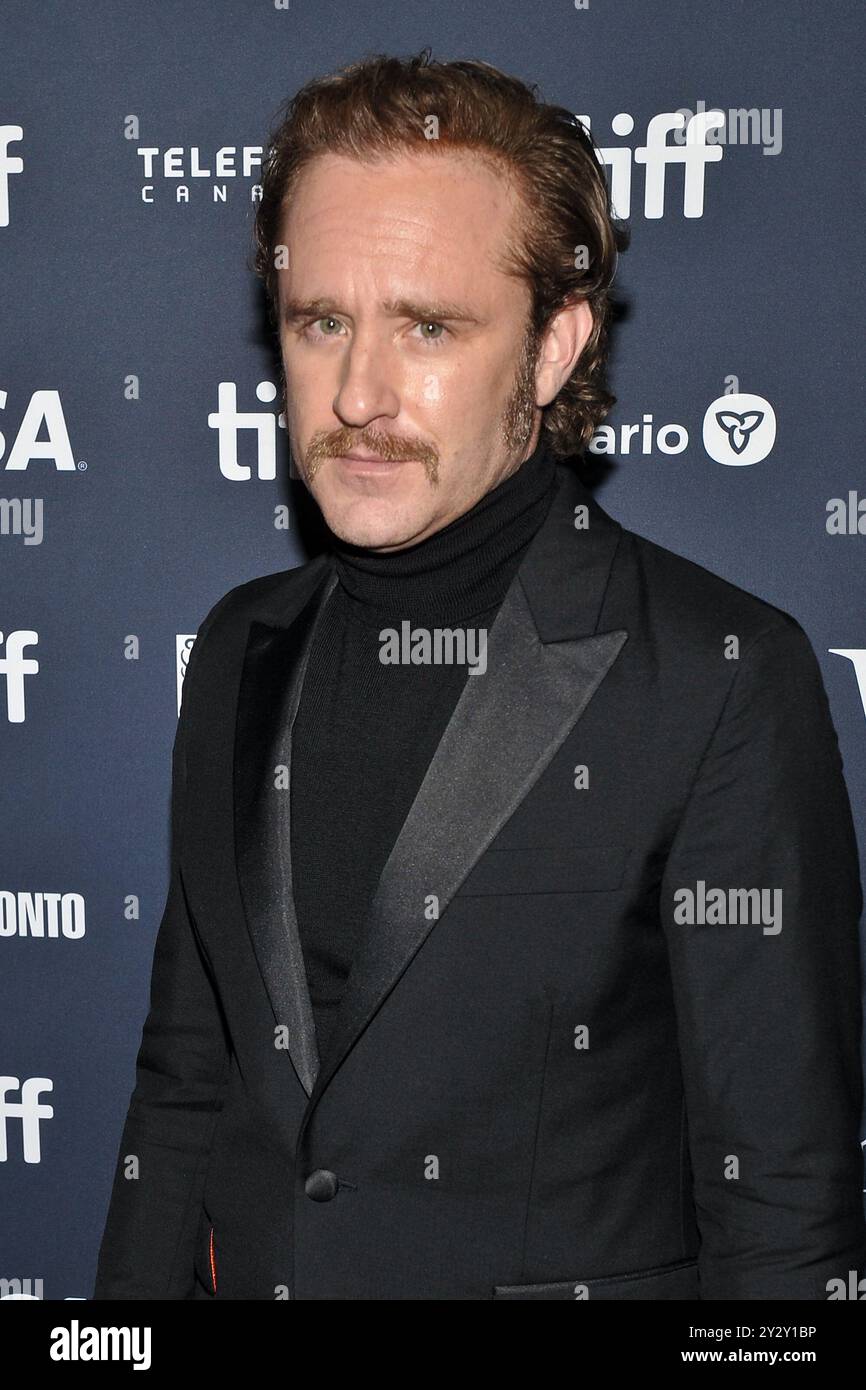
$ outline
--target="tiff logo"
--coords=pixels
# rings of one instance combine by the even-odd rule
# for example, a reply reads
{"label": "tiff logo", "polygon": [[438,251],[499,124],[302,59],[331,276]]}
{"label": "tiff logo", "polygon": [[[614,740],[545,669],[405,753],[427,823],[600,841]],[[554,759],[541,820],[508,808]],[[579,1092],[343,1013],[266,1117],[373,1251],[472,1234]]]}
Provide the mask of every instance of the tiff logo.
{"label": "tiff logo", "polygon": [[20,142],[23,138],[23,127],[16,125],[0,125],[0,227],[8,227],[10,220],[9,185],[8,175],[22,173],[24,166],[22,157],[9,154],[9,144]]}
{"label": "tiff logo", "polygon": [[[708,132],[723,126],[726,117],[722,111],[700,111],[688,118],[684,111],[660,112],[651,118],[647,128],[646,143],[635,148],[612,146],[598,149],[602,162],[610,171],[611,200],[617,217],[621,219],[630,217],[633,163],[645,165],[644,194],[644,216],[649,219],[663,218],[668,167],[672,164],[684,165],[683,215],[688,218],[702,218],[704,211],[705,179],[706,164],[723,159],[723,147],[708,142]],[[636,122],[630,113],[622,112],[613,117],[610,127],[616,136],[623,138],[632,134]],[[668,135],[684,132],[683,142],[668,143]],[[578,115],[577,119],[591,131],[591,118]]]}
{"label": "tiff logo", "polygon": [[[33,1164],[41,1162],[40,1133],[40,1120],[54,1117],[54,1111],[51,1105],[40,1102],[38,1098],[42,1093],[53,1091],[53,1082],[47,1077],[28,1077],[22,1084],[17,1077],[0,1076],[0,1162],[8,1162],[7,1129],[7,1119],[21,1120],[22,1132],[22,1146],[24,1162]],[[8,1100],[8,1093],[20,1089],[21,1101]]]}
{"label": "tiff logo", "polygon": [[[0,675],[5,676],[7,717],[8,722],[13,723],[25,722],[24,676],[35,674],[39,671],[39,662],[33,658],[25,658],[23,654],[24,648],[38,643],[38,635],[34,630],[20,629],[9,633],[5,640],[5,647],[0,659]],[[4,634],[0,630],[0,648],[4,647]]]}
{"label": "tiff logo", "polygon": [[[218,409],[209,413],[207,421],[210,428],[217,431],[219,467],[223,476],[232,481],[248,481],[253,473],[251,467],[240,463],[238,455],[239,435],[242,430],[254,432],[256,452],[256,477],[263,480],[273,480],[276,476],[276,429],[286,429],[285,415],[281,411],[277,417],[272,411],[239,411],[237,403],[237,385],[233,382],[219,382],[218,387]],[[256,386],[256,397],[264,404],[269,404],[277,398],[277,386],[266,379]],[[297,477],[293,467],[289,477]]]}

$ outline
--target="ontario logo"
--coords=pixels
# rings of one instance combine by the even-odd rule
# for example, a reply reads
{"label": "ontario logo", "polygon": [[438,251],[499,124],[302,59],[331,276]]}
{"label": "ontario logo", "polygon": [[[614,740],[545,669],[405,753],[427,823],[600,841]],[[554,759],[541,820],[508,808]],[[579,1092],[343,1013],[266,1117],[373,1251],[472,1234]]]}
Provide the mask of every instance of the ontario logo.
{"label": "ontario logo", "polygon": [[[703,415],[701,434],[704,450],[712,460],[726,466],[749,466],[763,461],[772,451],[776,437],[776,416],[772,404],[763,396],[736,391],[713,399]],[[635,456],[650,457],[654,455],[675,456],[683,453],[689,448],[691,437],[688,427],[680,422],[657,423],[651,413],[645,413],[639,423],[607,424],[598,427],[589,445],[589,452],[598,455]]]}

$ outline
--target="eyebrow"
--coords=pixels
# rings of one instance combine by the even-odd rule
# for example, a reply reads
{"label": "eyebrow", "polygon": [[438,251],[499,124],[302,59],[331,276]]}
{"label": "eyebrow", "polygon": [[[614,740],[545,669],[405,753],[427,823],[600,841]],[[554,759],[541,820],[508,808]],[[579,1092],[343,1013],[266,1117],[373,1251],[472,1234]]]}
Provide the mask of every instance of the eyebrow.
{"label": "eyebrow", "polygon": [[[458,303],[445,301],[422,303],[402,298],[382,301],[381,308],[387,315],[417,321],[445,321],[478,324],[482,321]],[[282,315],[285,322],[295,322],[301,319],[316,319],[336,312],[333,301],[324,297],[303,301],[291,298],[285,302]]]}

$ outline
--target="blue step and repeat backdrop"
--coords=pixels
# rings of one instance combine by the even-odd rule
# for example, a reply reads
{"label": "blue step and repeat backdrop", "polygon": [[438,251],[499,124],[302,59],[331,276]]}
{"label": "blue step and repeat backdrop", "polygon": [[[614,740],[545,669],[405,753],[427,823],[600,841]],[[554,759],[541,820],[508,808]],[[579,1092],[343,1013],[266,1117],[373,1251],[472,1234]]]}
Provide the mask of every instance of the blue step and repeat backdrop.
{"label": "blue step and repeat backdrop", "polygon": [[7,0],[0,12],[0,779],[0,1296],[88,1299],[147,1000],[151,955],[167,887],[170,759],[186,655],[203,614],[232,585],[306,560],[260,286],[249,268],[261,156],[279,104],[308,79],[372,52],[482,58],[539,85],[542,96],[589,120],[611,180],[616,213],[631,220],[632,246],[620,259],[610,383],[619,400],[588,457],[601,504],[623,523],[793,613],[809,633],[823,669],[866,866],[866,475],[863,446],[862,75],[866,14],[861,0],[588,0],[490,0],[434,6],[405,0],[207,0],[30,4]]}

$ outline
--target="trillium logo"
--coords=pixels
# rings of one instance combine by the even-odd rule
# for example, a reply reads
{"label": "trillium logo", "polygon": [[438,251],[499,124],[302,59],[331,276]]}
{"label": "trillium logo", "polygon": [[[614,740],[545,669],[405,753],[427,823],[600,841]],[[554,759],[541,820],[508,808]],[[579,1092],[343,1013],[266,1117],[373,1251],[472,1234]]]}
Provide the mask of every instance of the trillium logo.
{"label": "trillium logo", "polygon": [[738,455],[742,454],[746,447],[751,433],[764,418],[763,412],[752,411],[742,415],[729,411],[719,412],[717,419],[722,427],[727,431],[731,448]]}
{"label": "trillium logo", "polygon": [[746,466],[762,461],[771,452],[776,436],[776,422],[775,413],[769,401],[762,397],[749,393],[737,393],[720,397],[712,402],[705,413],[703,424],[703,444],[709,456],[719,463],[731,466]]}

